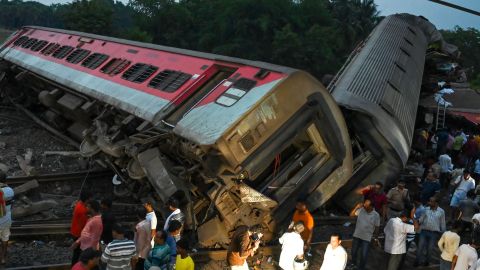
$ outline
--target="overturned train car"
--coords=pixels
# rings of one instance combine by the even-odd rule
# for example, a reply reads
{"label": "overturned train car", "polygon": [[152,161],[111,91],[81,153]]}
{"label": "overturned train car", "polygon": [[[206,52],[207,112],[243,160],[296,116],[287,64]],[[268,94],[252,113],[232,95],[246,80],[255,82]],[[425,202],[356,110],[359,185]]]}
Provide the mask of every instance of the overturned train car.
{"label": "overturned train car", "polygon": [[326,89],[315,79],[305,72],[275,65],[76,32],[38,27],[24,27],[18,31],[2,46],[0,54],[6,85],[2,91],[14,101],[25,104],[48,124],[81,142],[80,150],[83,155],[99,161],[115,171],[122,183],[116,193],[132,194],[141,198],[150,197],[162,207],[170,195],[182,198],[187,219],[187,228],[197,231],[199,244],[206,247],[225,246],[229,241],[229,232],[241,224],[249,225],[262,224],[270,234],[266,234],[267,241],[274,229],[276,222],[290,213],[281,209],[292,209],[296,196],[319,193],[324,203],[350,178],[352,167],[350,141],[341,110]]}
{"label": "overturned train car", "polygon": [[344,111],[346,120],[352,135],[354,170],[353,176],[336,196],[336,201],[348,208],[353,206],[360,198],[356,192],[357,188],[380,181],[388,185],[398,179],[398,174],[405,166],[409,157],[411,144],[413,139],[418,104],[423,80],[427,80],[433,74],[427,74],[424,69],[427,54],[434,50],[439,51],[452,59],[459,58],[459,53],[457,47],[444,42],[441,33],[428,21],[424,18],[407,14],[396,14],[385,18],[372,32],[367,39],[354,50],[345,64],[327,88]]}
{"label": "overturned train car", "polygon": [[[307,196],[313,207],[317,209],[346,185],[346,192],[369,177],[365,172],[359,180],[351,181],[352,174],[359,178],[359,171],[378,172],[380,177],[387,171],[377,169],[386,159],[389,165],[403,166],[408,155],[425,55],[431,34],[424,31],[415,16],[396,15],[385,18],[374,31],[363,47],[335,80],[332,94],[313,77],[300,70],[264,63],[71,31],[30,26],[18,30],[0,48],[0,70],[3,75],[3,94],[14,102],[21,103],[50,125],[78,141],[81,153],[114,170],[121,182],[116,195],[132,195],[141,198],[149,197],[159,203],[158,210],[170,196],[176,196],[184,202],[183,208],[187,216],[186,227],[197,232],[198,242],[203,247],[225,247],[229,241],[229,233],[238,225],[262,224],[267,231],[266,240],[272,237],[277,223],[289,216],[297,196]],[[390,54],[394,56],[383,68],[381,76],[373,71],[379,66],[373,65],[363,73],[359,67],[349,67],[361,59],[375,56],[376,51],[386,57]],[[394,68],[405,69],[405,75],[388,77],[394,75]],[[397,37],[388,33],[393,20]],[[363,85],[359,91],[353,87],[359,80]],[[337,103],[347,109],[345,118]],[[352,153],[352,146],[364,146]],[[409,87],[402,88],[406,80]]]}

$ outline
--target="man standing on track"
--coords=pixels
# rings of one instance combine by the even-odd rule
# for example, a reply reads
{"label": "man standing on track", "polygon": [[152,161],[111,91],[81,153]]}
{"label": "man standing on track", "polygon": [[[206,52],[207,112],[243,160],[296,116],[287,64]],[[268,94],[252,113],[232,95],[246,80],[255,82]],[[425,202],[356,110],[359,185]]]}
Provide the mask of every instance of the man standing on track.
{"label": "man standing on track", "polygon": [[304,227],[303,222],[298,222],[293,225],[292,231],[284,233],[280,238],[279,241],[282,246],[281,248],[281,252],[279,260],[279,265],[281,269],[286,270],[294,270],[294,262],[296,258],[303,259],[304,251],[304,242],[300,234],[304,231]]}
{"label": "man standing on track", "polygon": [[[0,252],[0,256],[1,264],[6,264],[6,259],[8,244],[10,233],[10,228],[12,223],[11,210],[11,205],[13,201],[14,193],[13,189],[7,186],[3,186],[1,189],[2,199],[0,203],[2,210],[3,216],[0,217],[0,235],[2,243]],[[2,183],[6,179],[6,175],[0,170],[0,180]]]}
{"label": "man standing on track", "polygon": [[91,200],[87,202],[87,207],[90,217],[87,222],[81,233],[80,237],[72,244],[71,249],[74,249],[78,247],[82,250],[84,250],[90,247],[99,250],[100,239],[103,231],[103,227],[100,212],[100,204],[96,200]]}
{"label": "man standing on track", "polygon": [[307,209],[306,200],[302,198],[301,198],[297,200],[296,209],[293,216],[292,220],[294,223],[301,222],[302,222],[304,226],[304,230],[301,234],[301,236],[304,242],[304,249],[307,250],[309,248],[313,232],[314,225],[314,221],[313,217]]}
{"label": "man standing on track", "polygon": [[350,216],[357,216],[357,220],[353,236],[352,249],[352,264],[360,270],[365,269],[366,265],[371,242],[372,238],[373,238],[375,244],[379,246],[378,237],[378,231],[380,224],[380,216],[375,210],[371,200],[365,198],[363,205],[358,205],[354,208],[350,214]]}
{"label": "man standing on track", "polygon": [[402,212],[399,217],[395,217],[390,219],[387,223],[384,229],[385,237],[385,245],[384,249],[387,254],[389,254],[389,258],[387,268],[387,270],[398,270],[407,251],[406,246],[406,242],[407,234],[411,234],[417,232],[419,226],[417,221],[413,220],[413,225],[407,223],[408,219],[408,213]]}
{"label": "man standing on track", "polygon": [[348,255],[347,253],[341,244],[341,238],[340,234],[335,233],[331,235],[330,242],[327,247],[324,257],[324,260],[320,269],[321,270],[344,270],[346,266]]}
{"label": "man standing on track", "polygon": [[[88,212],[86,202],[92,198],[91,193],[83,189],[80,194],[80,198],[76,203],[74,208],[70,232],[73,239],[75,242],[79,238],[84,227],[87,222],[88,218]],[[78,261],[80,256],[81,250],[78,245],[73,251],[72,262],[72,266]]]}

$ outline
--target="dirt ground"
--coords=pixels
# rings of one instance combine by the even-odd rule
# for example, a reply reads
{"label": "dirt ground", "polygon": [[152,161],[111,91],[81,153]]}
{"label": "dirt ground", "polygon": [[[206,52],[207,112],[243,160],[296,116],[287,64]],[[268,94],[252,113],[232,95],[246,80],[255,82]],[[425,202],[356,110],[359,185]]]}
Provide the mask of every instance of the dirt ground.
{"label": "dirt ground", "polygon": [[0,162],[0,166],[6,166],[7,175],[12,176],[25,175],[25,172],[20,168],[17,155],[25,159],[29,152],[33,153],[30,165],[34,167],[35,172],[39,174],[50,173],[71,172],[79,170],[86,166],[85,160],[81,160],[74,157],[70,157],[50,155],[44,155],[44,151],[70,151],[77,150],[58,139],[37,125],[26,116],[7,104],[0,106]]}
{"label": "dirt ground", "polygon": [[[27,174],[21,169],[17,157],[26,158],[27,153],[33,153],[29,165],[34,168],[32,174],[40,174],[75,172],[85,169],[86,161],[73,157],[57,156],[53,155],[45,156],[44,151],[71,151],[76,150],[37,125],[25,115],[7,103],[1,103],[0,108],[0,169],[6,171],[8,176],[23,176]],[[69,243],[67,238],[55,239],[32,239],[13,240],[8,251],[8,258],[7,267],[63,263],[68,262],[71,255],[68,249]],[[58,206],[42,213],[23,218],[18,221],[58,219],[70,219],[72,210],[72,204],[78,196],[79,187],[74,184],[54,183],[42,185],[38,188],[26,194],[28,198],[33,201],[52,199],[58,202]],[[105,186],[95,194],[98,198],[112,192],[111,188],[106,187],[111,183],[107,181]],[[22,202],[18,199],[12,207]]]}

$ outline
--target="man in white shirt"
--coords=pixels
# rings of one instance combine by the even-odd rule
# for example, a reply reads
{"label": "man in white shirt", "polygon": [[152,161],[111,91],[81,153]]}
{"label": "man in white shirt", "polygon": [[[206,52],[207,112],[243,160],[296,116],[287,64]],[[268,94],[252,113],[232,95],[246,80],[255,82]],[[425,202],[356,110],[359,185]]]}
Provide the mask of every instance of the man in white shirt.
{"label": "man in white shirt", "polygon": [[463,175],[457,177],[457,179],[451,184],[456,186],[456,187],[451,200],[450,205],[452,208],[451,215],[452,213],[451,219],[453,220],[457,215],[458,217],[458,209],[459,205],[462,200],[466,199],[468,191],[476,189],[475,188],[475,180],[470,176],[470,172],[466,169],[463,171]]}
{"label": "man in white shirt", "polygon": [[279,241],[282,246],[282,248],[279,260],[279,265],[281,269],[286,270],[294,270],[294,262],[295,258],[302,259],[304,252],[304,242],[300,234],[304,231],[304,227],[303,222],[296,222],[293,227],[293,231],[284,233],[279,240]]}
{"label": "man in white shirt", "polygon": [[460,236],[457,234],[460,229],[461,225],[461,221],[456,221],[453,226],[452,230],[444,232],[438,242],[438,246],[441,252],[440,265],[440,270],[451,270],[452,260],[459,245],[460,241]]}
{"label": "man in white shirt", "polygon": [[385,245],[384,250],[389,256],[387,270],[398,270],[403,258],[406,253],[406,238],[408,233],[414,233],[418,230],[419,226],[417,220],[413,220],[413,225],[405,223],[409,220],[407,219],[408,213],[402,212],[400,217],[391,218],[387,223],[384,229],[385,237]]}
{"label": "man in white shirt", "polygon": [[151,238],[151,228],[150,224],[146,219],[146,210],[142,207],[137,210],[137,217],[139,221],[136,225],[135,229],[134,240],[136,247],[137,253],[137,257],[135,266],[135,270],[144,270],[144,264],[145,260],[148,256],[149,252],[151,249],[150,236]]}
{"label": "man in white shirt", "polygon": [[475,264],[478,258],[477,252],[478,246],[474,243],[473,242],[470,244],[464,244],[459,247],[455,253],[452,260],[452,268],[450,269],[457,270],[464,270],[468,269]]}
{"label": "man in white shirt", "polygon": [[1,248],[0,259],[2,264],[5,264],[6,260],[7,250],[10,233],[10,228],[12,223],[11,210],[11,205],[13,201],[14,193],[13,189],[5,185],[2,189],[3,195],[3,199],[5,203],[5,212],[4,216],[0,218],[0,236],[2,243]]}
{"label": "man in white shirt", "polygon": [[480,259],[476,261],[469,269],[470,270],[480,270]]}
{"label": "man in white shirt", "polygon": [[341,245],[341,236],[335,233],[331,235],[330,242],[327,247],[325,253],[323,262],[320,270],[344,270],[346,266],[348,256],[346,251]]}
{"label": "man in white shirt", "polygon": [[[163,226],[164,231],[168,231],[168,226],[171,220],[177,220],[182,224],[182,228],[183,228],[185,220],[185,216],[181,211],[178,200],[172,197],[167,201],[167,206],[171,212],[171,213],[167,218],[165,221],[164,228]],[[179,234],[175,237],[175,241],[179,241],[181,237],[181,234]]]}
{"label": "man in white shirt", "polygon": [[[350,216],[357,216],[356,227],[353,235],[352,248],[352,264],[358,268],[358,270],[362,270],[365,269],[366,264],[370,247],[370,243],[373,237],[375,244],[379,245],[378,238],[378,229],[380,225],[380,216],[375,210],[371,200],[365,198],[363,205],[359,204],[354,208],[350,214]],[[357,260],[359,256],[361,259]]]}
{"label": "man in white shirt", "polygon": [[149,201],[148,201],[143,204],[143,205],[147,212],[146,217],[145,219],[150,223],[151,235],[151,245],[153,249],[154,243],[154,238],[156,234],[157,220],[157,218],[151,202]]}

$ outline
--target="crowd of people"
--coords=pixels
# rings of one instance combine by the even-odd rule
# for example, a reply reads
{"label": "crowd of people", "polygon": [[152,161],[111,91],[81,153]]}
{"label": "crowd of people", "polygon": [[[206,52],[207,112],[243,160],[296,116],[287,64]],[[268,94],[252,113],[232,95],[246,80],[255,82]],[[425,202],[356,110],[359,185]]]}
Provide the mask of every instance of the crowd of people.
{"label": "crowd of people", "polygon": [[[384,193],[384,185],[380,182],[359,189],[359,193],[363,195],[364,201],[353,209],[351,215],[357,217],[352,246],[352,261],[346,266],[350,269],[365,269],[370,248],[374,245],[381,247],[378,237],[382,227],[385,239],[383,250],[388,256],[388,262],[384,269],[393,270],[403,269],[406,253],[414,242],[416,245],[416,255],[414,266],[429,266],[432,262],[432,255],[438,247],[441,253],[440,270],[480,270],[480,262],[477,255],[477,250],[480,246],[480,209],[479,205],[480,199],[480,136],[472,134],[468,136],[461,130],[449,132],[445,128],[430,136],[425,130],[420,131],[413,145],[413,156],[422,167],[423,176],[409,183],[416,192],[411,195],[404,180],[397,181],[396,186]],[[443,198],[448,198],[447,210],[442,209],[439,205]],[[447,218],[446,211],[451,213]]]}
{"label": "crowd of people", "polygon": [[[477,250],[480,246],[480,164],[480,136],[474,135],[466,136],[461,129],[450,133],[441,130],[429,138],[426,132],[419,133],[426,145],[419,149],[415,143],[412,156],[421,162],[423,175],[414,181],[399,180],[394,187],[385,192],[382,182],[360,188],[358,192],[363,196],[363,202],[356,205],[349,215],[357,217],[352,241],[351,258],[349,263],[347,253],[341,245],[341,234],[333,233],[324,254],[321,270],[365,269],[370,258],[369,251],[373,246],[382,247],[379,236],[384,233],[383,251],[389,256],[387,262],[381,269],[393,270],[404,269],[407,252],[413,245],[417,246],[414,266],[429,266],[432,262],[432,256],[438,247],[441,254],[439,269],[444,270],[480,270],[480,261],[477,255]],[[305,201],[299,200],[290,227],[279,239],[282,249],[279,259],[279,267],[284,270],[305,269],[304,254],[308,252],[312,237],[313,219],[306,207]],[[231,253],[228,262],[232,269],[248,269],[246,258],[252,255],[258,247],[259,240],[255,241],[261,234],[258,227],[242,229],[243,233],[238,234],[239,238],[234,238],[234,250],[240,252],[240,258]],[[440,202],[448,196],[447,214],[440,206]],[[414,192],[408,191],[407,184],[411,185]]]}
{"label": "crowd of people", "polygon": [[[385,192],[381,181],[358,190],[364,200],[353,208],[350,215],[357,217],[353,234],[350,262],[346,250],[342,246],[342,236],[337,233],[330,234],[330,241],[325,251],[321,270],[365,269],[372,246],[383,246],[378,237],[384,234],[383,250],[388,256],[388,261],[384,268],[388,270],[403,269],[407,252],[412,246],[416,246],[415,266],[427,266],[432,263],[432,255],[438,247],[441,253],[440,270],[480,270],[480,261],[477,256],[477,250],[480,246],[480,185],[476,185],[480,179],[480,136],[464,134],[462,130],[451,132],[441,130],[429,137],[428,133],[420,132],[413,147],[415,160],[423,166],[423,175],[414,181],[399,180],[394,187]],[[152,204],[147,202],[137,211],[138,222],[131,237],[111,212],[112,201],[106,199],[99,202],[92,200],[88,192],[82,192],[74,210],[71,231],[73,239],[72,269],[140,269],[144,270],[167,269],[194,269],[194,263],[189,254],[189,242],[182,238],[185,217],[179,207],[178,201],[172,198],[167,204],[171,214],[159,225]],[[278,240],[281,246],[281,253],[278,259],[280,269],[289,270],[306,268],[305,254],[309,253],[314,227],[314,219],[308,210],[306,200],[298,200],[290,225]],[[239,226],[233,233],[227,252],[227,263],[231,270],[249,270],[247,259],[255,254],[260,245],[262,234],[262,226]],[[449,202],[445,210],[439,205],[446,196]]]}
{"label": "crowd of people", "polygon": [[72,251],[72,270],[87,270],[96,269],[119,270],[166,270],[170,269],[183,270],[194,270],[194,261],[189,255],[190,246],[188,241],[181,236],[185,220],[184,214],[180,211],[178,201],[172,197],[167,203],[170,213],[166,219],[164,226],[159,224],[151,202],[146,202],[138,208],[136,215],[139,221],[133,230],[127,228],[116,220],[111,211],[112,203],[110,199],[105,199],[100,202],[93,200],[91,194],[87,191],[82,191],[74,208],[70,234],[73,238]]}
{"label": "crowd of people", "polygon": [[[278,260],[278,268],[285,270],[296,270],[305,269],[309,266],[305,255],[309,253],[313,233],[314,223],[314,219],[307,208],[307,204],[305,200],[301,198],[297,200],[295,211],[291,219],[291,222],[286,232],[282,234],[278,241],[281,246],[281,251]],[[262,226],[255,225],[250,227],[246,226],[241,226],[237,228],[232,238],[227,254],[227,262],[231,270],[248,270],[249,268],[247,261],[249,257],[254,255],[256,251],[259,247],[262,235]],[[337,233],[330,234],[330,241],[325,250],[324,258],[320,270],[330,270],[345,269],[348,256],[345,248],[341,245],[342,241],[341,235]]]}

